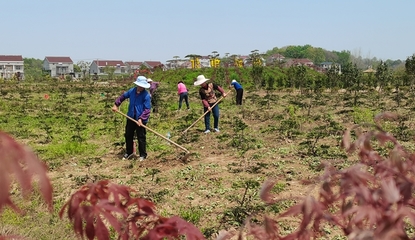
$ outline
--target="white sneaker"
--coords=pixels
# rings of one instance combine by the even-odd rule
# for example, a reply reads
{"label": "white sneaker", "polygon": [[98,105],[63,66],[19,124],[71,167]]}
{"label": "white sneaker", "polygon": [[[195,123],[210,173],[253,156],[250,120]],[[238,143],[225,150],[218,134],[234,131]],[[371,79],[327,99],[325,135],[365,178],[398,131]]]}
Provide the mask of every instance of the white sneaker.
{"label": "white sneaker", "polygon": [[140,162],[145,160],[145,158],[144,157],[140,157],[139,160]]}
{"label": "white sneaker", "polygon": [[210,133],[210,132],[209,128],[208,130],[204,131],[205,134]]}
{"label": "white sneaker", "polygon": [[214,128],[215,133],[216,132],[220,132],[221,131],[217,128]]}

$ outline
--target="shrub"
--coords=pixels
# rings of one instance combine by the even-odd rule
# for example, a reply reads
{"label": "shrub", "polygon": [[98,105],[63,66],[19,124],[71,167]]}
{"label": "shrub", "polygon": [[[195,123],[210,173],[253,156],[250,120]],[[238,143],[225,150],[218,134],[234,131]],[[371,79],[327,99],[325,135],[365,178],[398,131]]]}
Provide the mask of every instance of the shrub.
{"label": "shrub", "polygon": [[[380,127],[379,120],[384,119],[393,120],[398,119],[396,115],[389,113],[385,113],[375,116],[375,124],[360,124],[347,129],[343,136],[342,145],[349,154],[356,152],[359,159],[358,163],[348,168],[340,170],[326,164],[325,172],[321,178],[322,182],[317,196],[308,196],[301,202],[291,207],[279,216],[277,220],[290,216],[302,216],[297,230],[285,236],[279,236],[279,228],[276,220],[266,217],[262,226],[248,222],[244,234],[253,236],[257,239],[312,239],[324,237],[326,230],[322,227],[328,224],[341,230],[348,239],[411,239],[406,229],[413,229],[415,225],[414,199],[415,179],[415,154],[407,151],[395,138]],[[271,194],[271,190],[277,181],[269,180],[263,184],[260,194],[262,200],[271,205],[277,204],[280,200]],[[389,155],[383,156],[375,150],[375,143],[392,146],[389,150]],[[228,232],[221,232],[222,239],[227,239],[234,235]],[[353,130],[356,134],[356,139],[352,141],[351,134]],[[242,233],[237,233],[241,237]]]}

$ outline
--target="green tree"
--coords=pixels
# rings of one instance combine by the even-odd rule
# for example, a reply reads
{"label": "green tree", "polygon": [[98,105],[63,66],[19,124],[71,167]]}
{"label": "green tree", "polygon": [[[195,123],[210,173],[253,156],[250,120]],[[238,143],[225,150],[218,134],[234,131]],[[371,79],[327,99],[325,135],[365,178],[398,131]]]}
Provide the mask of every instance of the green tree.
{"label": "green tree", "polygon": [[357,107],[359,92],[362,88],[361,79],[362,75],[358,68],[356,64],[352,64],[350,61],[349,63],[345,65],[342,69],[341,80],[343,83],[345,88],[349,91],[353,93],[353,100],[354,98],[353,105]]}
{"label": "green tree", "polygon": [[382,95],[382,93],[385,88],[390,85],[392,76],[391,72],[385,62],[381,61],[379,65],[377,66],[375,74],[375,78],[377,83],[378,93],[378,100],[377,98],[378,104],[381,104],[380,99],[381,101]]}
{"label": "green tree", "polygon": [[285,55],[283,56],[290,58],[305,58],[306,50],[307,48],[311,47],[310,45],[306,45],[304,46],[288,46],[285,50]]}
{"label": "green tree", "polygon": [[113,79],[114,75],[114,73],[116,69],[114,66],[106,66],[104,67],[104,71],[107,75],[108,73],[108,79]]}
{"label": "green tree", "polygon": [[337,54],[333,51],[325,51],[327,50],[324,51],[325,57],[325,61],[330,62],[334,62],[338,63],[339,62],[338,60],[339,58]]}
{"label": "green tree", "polygon": [[338,57],[337,63],[338,63],[342,66],[346,65],[351,59],[351,55],[350,51],[342,50],[344,51],[339,52],[335,52]]}
{"label": "green tree", "polygon": [[382,91],[385,87],[389,85],[391,81],[390,82],[392,74],[388,66],[385,62],[381,61],[379,65],[377,66],[375,74],[375,77],[377,81],[377,86],[379,89],[379,91]]}
{"label": "green tree", "polygon": [[280,53],[281,50],[277,47],[275,47],[271,50],[266,51],[265,55],[269,56],[277,53]]}
{"label": "green tree", "polygon": [[385,61],[388,66],[392,69],[394,69],[398,67],[403,63],[402,61],[398,59],[399,60],[394,60],[388,59]]}
{"label": "green tree", "polygon": [[79,65],[75,64],[74,64],[73,68],[74,66],[74,72],[81,72],[81,67]]}
{"label": "green tree", "polygon": [[83,78],[87,77],[86,76],[86,72],[89,72],[89,70],[91,63],[89,62],[83,61],[79,61],[78,63],[77,61],[77,66],[79,66],[80,70],[80,72],[84,73],[83,74]]}
{"label": "green tree", "polygon": [[25,79],[28,80],[42,80],[43,76],[43,70],[42,72],[43,66],[43,61],[39,59],[31,58],[24,58],[24,71]]}
{"label": "green tree", "polygon": [[392,82],[392,83],[395,89],[395,95],[393,99],[396,101],[397,105],[397,107],[400,107],[401,99],[404,98],[405,82],[407,82],[408,75],[406,74],[405,70],[406,69],[402,66],[397,68],[393,71]]}
{"label": "green tree", "polygon": [[294,67],[295,77],[295,84],[298,89],[302,92],[303,88],[307,86],[308,85],[306,81],[307,81],[306,76],[307,70],[305,66],[303,65],[299,65],[301,66],[296,66]]}
{"label": "green tree", "polygon": [[334,64],[327,70],[326,74],[327,80],[327,85],[326,87],[330,88],[331,91],[337,90],[340,86],[340,69],[339,65],[335,64]]}
{"label": "green tree", "polygon": [[405,70],[409,77],[410,85],[410,89],[412,90],[414,89],[415,71],[415,54],[411,55],[413,56],[407,58],[405,62]]}
{"label": "green tree", "polygon": [[260,86],[262,86],[263,73],[264,67],[263,68],[262,58],[261,54],[258,53],[258,50],[253,50],[249,56],[249,58],[252,63],[252,65],[251,76],[255,85],[256,89],[259,89]]}
{"label": "green tree", "polygon": [[309,59],[315,63],[316,64],[318,64],[325,61],[325,54],[323,49],[321,48],[308,47],[308,48],[304,50],[305,54],[304,57]]}

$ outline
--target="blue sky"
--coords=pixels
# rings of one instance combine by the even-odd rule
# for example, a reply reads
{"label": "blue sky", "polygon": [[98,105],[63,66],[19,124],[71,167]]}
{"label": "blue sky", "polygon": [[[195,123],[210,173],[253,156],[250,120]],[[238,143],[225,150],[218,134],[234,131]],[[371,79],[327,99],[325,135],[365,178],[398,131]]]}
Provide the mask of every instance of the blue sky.
{"label": "blue sky", "polygon": [[415,18],[413,14],[415,7],[415,1],[411,0],[312,0],[163,0],[159,1],[151,0],[66,0],[0,0],[2,23],[0,43],[0,55],[21,55],[25,58],[35,58],[43,60],[45,56],[70,56],[74,62],[98,59],[130,61],[159,61],[164,62],[176,56],[183,58],[189,54],[209,55],[215,50],[223,57],[225,53],[247,55],[254,49],[262,53],[275,47],[280,48],[289,45],[303,45],[308,44],[331,51],[349,50],[353,55],[368,58],[403,60],[415,53]]}

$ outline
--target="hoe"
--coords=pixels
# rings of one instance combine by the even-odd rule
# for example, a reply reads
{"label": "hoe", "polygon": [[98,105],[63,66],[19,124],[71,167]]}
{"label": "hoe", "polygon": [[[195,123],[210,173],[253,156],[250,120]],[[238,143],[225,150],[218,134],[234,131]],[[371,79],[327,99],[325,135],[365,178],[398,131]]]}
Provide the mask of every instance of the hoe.
{"label": "hoe", "polygon": [[[197,120],[181,133],[184,134],[199,121],[210,111],[206,111],[205,113],[204,111],[204,114],[200,116]],[[222,101],[224,97],[223,96],[217,100],[216,103],[211,106],[211,108],[212,108],[217,105],[220,101]],[[231,92],[230,90],[227,94],[227,95],[231,93]]]}
{"label": "hoe", "polygon": [[[180,159],[184,162],[189,158],[190,154],[190,153],[187,149],[180,145],[174,142],[168,138],[165,137],[159,133],[152,129],[144,125],[141,126],[153,133],[169,142],[179,148],[185,151],[185,155]],[[118,113],[129,119],[134,122],[138,125],[138,121],[137,121],[134,119],[125,114],[120,111],[115,111]]]}

